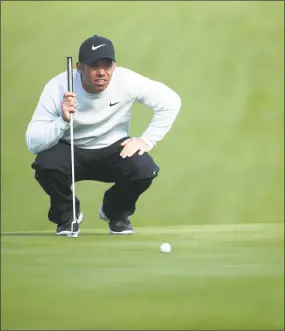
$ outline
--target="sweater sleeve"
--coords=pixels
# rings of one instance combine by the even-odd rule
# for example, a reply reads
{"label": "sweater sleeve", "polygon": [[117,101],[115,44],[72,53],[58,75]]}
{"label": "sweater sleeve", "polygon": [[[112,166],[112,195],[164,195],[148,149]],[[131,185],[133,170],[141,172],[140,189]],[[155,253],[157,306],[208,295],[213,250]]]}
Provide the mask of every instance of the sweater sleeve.
{"label": "sweater sleeve", "polygon": [[145,105],[154,111],[154,114],[151,121],[145,131],[142,133],[141,138],[145,140],[149,145],[150,149],[154,147],[157,142],[163,139],[165,135],[169,132],[178,114],[181,107],[181,99],[177,93],[164,84],[150,79],[132,71],[128,71],[129,77],[129,91],[134,101]]}
{"label": "sweater sleeve", "polygon": [[29,151],[33,153],[33,154],[37,154],[52,147],[57,144],[57,143],[63,135],[65,131],[69,128],[69,124],[62,119],[61,114],[61,106],[60,93],[56,86],[52,86],[49,82],[45,87],[41,95],[38,103],[31,120],[27,127],[26,134],[26,141]]}

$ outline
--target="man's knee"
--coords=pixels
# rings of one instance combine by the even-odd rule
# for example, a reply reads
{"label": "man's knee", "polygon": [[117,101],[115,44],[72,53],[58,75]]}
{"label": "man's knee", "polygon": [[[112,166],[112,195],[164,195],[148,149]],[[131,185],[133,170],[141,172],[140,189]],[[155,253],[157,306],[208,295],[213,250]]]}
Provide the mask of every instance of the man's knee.
{"label": "man's knee", "polygon": [[146,154],[140,155],[136,154],[129,159],[130,161],[131,171],[130,175],[131,179],[153,179],[157,176],[160,169],[159,169],[158,165],[156,165],[152,158],[149,154],[145,153]]}

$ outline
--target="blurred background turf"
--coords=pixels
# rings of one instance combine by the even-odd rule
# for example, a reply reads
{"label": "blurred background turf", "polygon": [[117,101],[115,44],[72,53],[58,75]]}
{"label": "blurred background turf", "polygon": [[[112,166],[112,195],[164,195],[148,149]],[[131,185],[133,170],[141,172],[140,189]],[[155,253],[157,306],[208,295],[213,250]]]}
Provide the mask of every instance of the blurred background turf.
{"label": "blurred background turf", "polygon": [[[48,199],[33,178],[33,173],[30,165],[34,157],[27,149],[25,142],[25,132],[45,83],[55,75],[65,70],[66,56],[72,55],[76,63],[78,47],[83,40],[93,34],[100,34],[112,39],[116,47],[118,65],[128,67],[154,79],[164,82],[180,94],[182,101],[182,109],[171,131],[166,137],[151,153],[161,168],[160,175],[151,189],[139,200],[137,212],[133,219],[135,225],[149,225],[283,222],[283,211],[284,103],[283,95],[284,87],[284,30],[283,3],[274,1],[232,2],[119,2],[1,2],[1,107],[2,231],[11,231],[48,229],[52,227],[46,220]],[[106,184],[82,182],[78,184],[77,190],[89,228],[93,228],[93,224]],[[140,105],[135,105],[131,125],[131,134],[138,135],[144,130],[152,115],[151,111]]]}
{"label": "blurred background turf", "polygon": [[[168,85],[181,95],[182,109],[170,133],[151,153],[162,169],[152,188],[142,196],[132,221],[138,232],[135,237],[115,238],[104,236],[88,236],[92,233],[106,234],[106,226],[95,220],[104,191],[109,185],[102,183],[80,182],[76,187],[85,217],[82,236],[76,241],[66,241],[44,233],[40,236],[2,236],[1,267],[1,315],[4,329],[206,329],[229,330],[284,329],[284,171],[284,3],[274,1],[126,2],[73,1],[19,2],[1,2],[1,231],[54,231],[54,226],[47,221],[48,198],[35,181],[30,165],[35,157],[26,149],[25,132],[44,86],[49,79],[66,69],[66,56],[73,55],[75,64],[80,43],[93,34],[99,34],[114,40],[118,65],[127,67]],[[131,134],[138,135],[144,130],[152,115],[151,110],[136,104],[131,123]],[[171,255],[161,256],[158,250],[160,242],[169,240],[174,247]],[[76,319],[71,319],[72,307],[77,307]],[[169,229],[162,225],[178,226]]]}

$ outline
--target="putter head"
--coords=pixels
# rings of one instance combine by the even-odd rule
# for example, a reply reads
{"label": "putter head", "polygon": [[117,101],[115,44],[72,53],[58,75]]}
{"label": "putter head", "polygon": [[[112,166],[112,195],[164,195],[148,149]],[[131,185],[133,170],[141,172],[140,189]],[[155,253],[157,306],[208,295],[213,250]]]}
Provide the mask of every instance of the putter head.
{"label": "putter head", "polygon": [[71,233],[67,235],[67,237],[72,238],[77,238],[78,237],[78,233]]}
{"label": "putter head", "polygon": [[71,227],[72,232],[66,235],[69,237],[72,238],[77,238],[79,234],[79,224],[76,220],[75,222],[72,222],[72,229]]}

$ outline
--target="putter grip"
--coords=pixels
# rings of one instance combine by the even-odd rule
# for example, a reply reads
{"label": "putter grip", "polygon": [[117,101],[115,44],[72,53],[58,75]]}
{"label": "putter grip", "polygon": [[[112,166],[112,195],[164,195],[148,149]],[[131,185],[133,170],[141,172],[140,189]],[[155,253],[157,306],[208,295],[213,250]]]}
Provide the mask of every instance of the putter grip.
{"label": "putter grip", "polygon": [[70,57],[67,57],[67,87],[69,92],[73,92],[73,80],[72,63],[72,57],[68,56]]}

